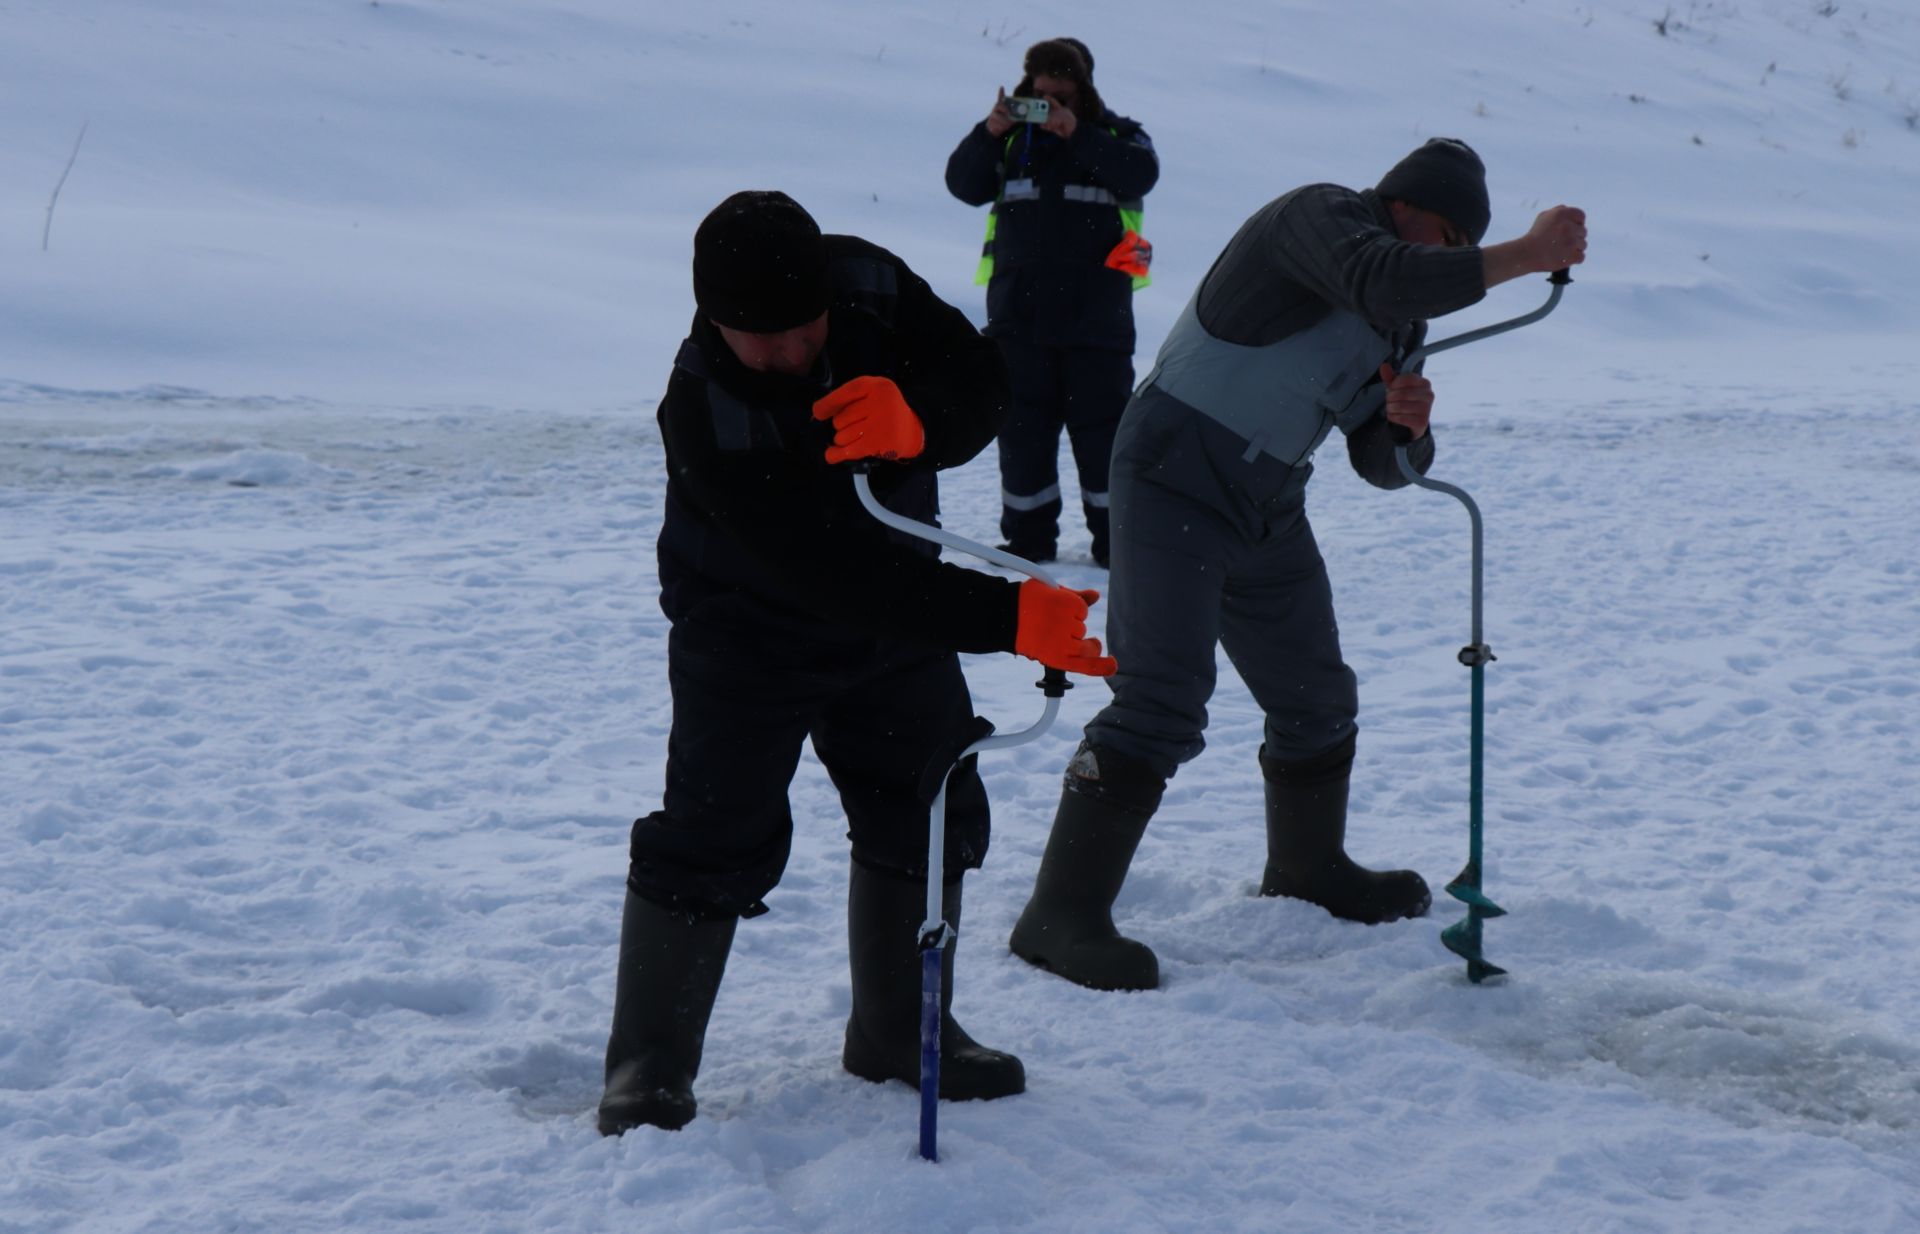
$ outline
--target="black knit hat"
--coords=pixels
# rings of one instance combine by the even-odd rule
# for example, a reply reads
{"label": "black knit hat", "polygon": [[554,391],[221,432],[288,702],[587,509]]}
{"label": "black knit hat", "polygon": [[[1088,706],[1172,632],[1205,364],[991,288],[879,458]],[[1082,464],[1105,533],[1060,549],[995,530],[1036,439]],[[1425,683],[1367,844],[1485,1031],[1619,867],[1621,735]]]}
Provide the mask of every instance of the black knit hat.
{"label": "black knit hat", "polygon": [[795,201],[779,191],[742,191],[725,199],[701,222],[694,239],[693,279],[695,298],[701,312],[717,324],[752,333],[776,333],[810,323],[827,310],[829,298],[826,245],[815,220]]}
{"label": "black knit hat", "polygon": [[1483,162],[1465,142],[1450,138],[1433,138],[1404,158],[1379,182],[1376,191],[1384,198],[1399,200],[1441,216],[1467,236],[1472,244],[1479,244],[1490,224],[1490,208]]}

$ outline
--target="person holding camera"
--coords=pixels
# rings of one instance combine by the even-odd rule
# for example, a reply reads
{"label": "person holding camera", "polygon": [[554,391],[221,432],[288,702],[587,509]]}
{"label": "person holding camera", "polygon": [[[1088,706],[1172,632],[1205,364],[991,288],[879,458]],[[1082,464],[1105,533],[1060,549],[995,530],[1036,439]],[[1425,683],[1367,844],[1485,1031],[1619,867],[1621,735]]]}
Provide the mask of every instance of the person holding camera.
{"label": "person holding camera", "polygon": [[1004,548],[1033,561],[1053,560],[1063,505],[1058,480],[1059,437],[1063,426],[1070,437],[1094,559],[1104,567],[1109,559],[1108,468],[1114,433],[1133,385],[1133,291],[1148,284],[1151,249],[1141,234],[1143,199],[1158,179],[1158,163],[1151,141],[1140,124],[1107,109],[1093,83],[1091,53],[1075,38],[1040,41],[1026,51],[1023,77],[1011,98],[1002,89],[990,113],[963,138],[948,160],[946,183],[953,196],[970,205],[992,204],[977,282],[987,285],[987,334],[998,343],[1012,382],[1013,409],[999,440]]}
{"label": "person holding camera", "polygon": [[1418,872],[1367,870],[1345,853],[1349,780],[1356,747],[1357,680],[1342,658],[1329,580],[1304,509],[1312,455],[1337,426],[1353,470],[1381,489],[1406,485],[1395,458],[1395,429],[1410,438],[1409,459],[1424,474],[1434,457],[1431,384],[1403,362],[1425,340],[1426,320],[1476,303],[1492,285],[1584,261],[1585,214],[1566,205],[1543,211],[1523,237],[1481,248],[1490,215],[1483,163],[1464,142],[1436,138],[1407,155],[1371,190],[1316,183],[1287,193],[1256,212],[1230,241],[1173,327],[1120,425],[1114,454],[1112,596],[1107,632],[1120,665],[1109,705],[1093,718],[1071,762],[1033,893],[1010,938],[1013,952],[1076,983],[1100,989],[1154,989],[1158,962],[1150,947],[1119,935],[1110,914],[1142,835],[1177,767],[1200,754],[1221,646],[1262,708],[1267,859],[1259,893],[1304,899],[1343,919],[1372,924],[1424,914],[1431,894]]}
{"label": "person holding camera", "polygon": [[[719,203],[694,234],[693,284],[698,309],[657,412],[668,467],[658,557],[673,709],[662,808],[634,823],[599,1130],[613,1136],[639,1125],[680,1128],[696,1114],[692,1085],[738,919],[761,914],[787,863],[794,825],[786,791],[808,738],[840,793],[853,843],[848,915],[852,997],[842,1066],[867,1080],[919,1082],[919,928],[924,916],[930,805],[941,776],[979,732],[956,652],[1010,651],[1074,673],[1109,675],[1115,667],[1084,627],[1093,592],[1008,580],[941,562],[936,547],[889,530],[864,510],[844,462],[870,464],[874,496],[903,517],[935,521],[938,470],[964,464],[988,444],[1006,412],[1006,374],[993,346],[895,255],[854,236],[824,235],[804,209],[782,192],[740,192]],[[981,866],[989,838],[988,800],[971,758],[948,781],[946,921],[959,925],[961,873]],[[943,1007],[941,1098],[985,1100],[1024,1091],[1020,1060],[977,1045]]]}

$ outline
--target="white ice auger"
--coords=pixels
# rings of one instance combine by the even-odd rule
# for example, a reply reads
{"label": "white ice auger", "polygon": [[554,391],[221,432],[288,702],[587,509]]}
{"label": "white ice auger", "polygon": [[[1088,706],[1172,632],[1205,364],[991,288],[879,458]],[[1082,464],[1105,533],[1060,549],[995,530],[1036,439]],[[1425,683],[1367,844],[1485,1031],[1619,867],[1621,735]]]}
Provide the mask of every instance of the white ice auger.
{"label": "white ice auger", "polygon": [[[952,944],[957,930],[944,919],[943,893],[947,786],[953,767],[942,775],[930,812],[926,893],[928,914],[920,929],[922,974],[919,1156],[936,1162],[942,990],[942,949]],[[873,496],[865,470],[857,468],[853,484],[863,506],[879,522],[902,533],[959,550],[1004,567],[1022,572],[1046,585],[1057,586],[1057,580],[1035,563],[998,549],[986,546],[931,525],[906,518],[887,509]],[[1048,667],[1037,685],[1046,696],[1042,713],[1035,723],[1014,733],[986,735],[966,746],[954,760],[953,768],[979,752],[1011,748],[1037,740],[1055,721],[1064,692],[1071,687],[1062,670]]]}

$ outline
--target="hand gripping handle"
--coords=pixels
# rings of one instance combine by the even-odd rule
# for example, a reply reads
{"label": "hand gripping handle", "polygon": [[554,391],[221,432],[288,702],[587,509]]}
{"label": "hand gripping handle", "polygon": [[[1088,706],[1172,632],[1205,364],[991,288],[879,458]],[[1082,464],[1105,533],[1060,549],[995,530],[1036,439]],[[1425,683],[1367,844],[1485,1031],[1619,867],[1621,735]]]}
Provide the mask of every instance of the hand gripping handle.
{"label": "hand gripping handle", "polygon": [[[1403,372],[1411,370],[1432,354],[1509,331],[1540,320],[1556,308],[1566,286],[1572,282],[1569,268],[1562,268],[1549,275],[1551,290],[1546,303],[1529,313],[1426,345],[1409,354],[1398,369]],[[1390,424],[1392,441],[1398,448],[1410,445],[1413,439],[1410,431],[1397,424]]]}

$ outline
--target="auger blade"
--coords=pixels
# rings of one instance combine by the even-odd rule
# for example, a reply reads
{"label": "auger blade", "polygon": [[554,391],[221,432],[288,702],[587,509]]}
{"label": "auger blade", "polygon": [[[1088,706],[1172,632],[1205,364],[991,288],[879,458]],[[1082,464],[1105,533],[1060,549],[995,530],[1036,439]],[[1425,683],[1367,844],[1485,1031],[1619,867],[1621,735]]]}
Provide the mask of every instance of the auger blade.
{"label": "auger blade", "polygon": [[1445,947],[1457,955],[1470,960],[1481,957],[1481,946],[1476,922],[1469,916],[1442,930],[1440,937]]}
{"label": "auger blade", "polygon": [[1507,971],[1485,960],[1481,945],[1481,916],[1478,909],[1469,907],[1467,917],[1440,932],[1443,945],[1467,961],[1469,981],[1477,985],[1490,976],[1505,975]]}
{"label": "auger blade", "polygon": [[1468,959],[1468,974],[1470,982],[1474,984],[1480,984],[1488,978],[1508,975],[1506,970],[1483,960]]}
{"label": "auger blade", "polygon": [[1506,911],[1486,897],[1479,887],[1456,882],[1447,885],[1445,889],[1448,894],[1478,910],[1483,918],[1492,918],[1506,915]]}

